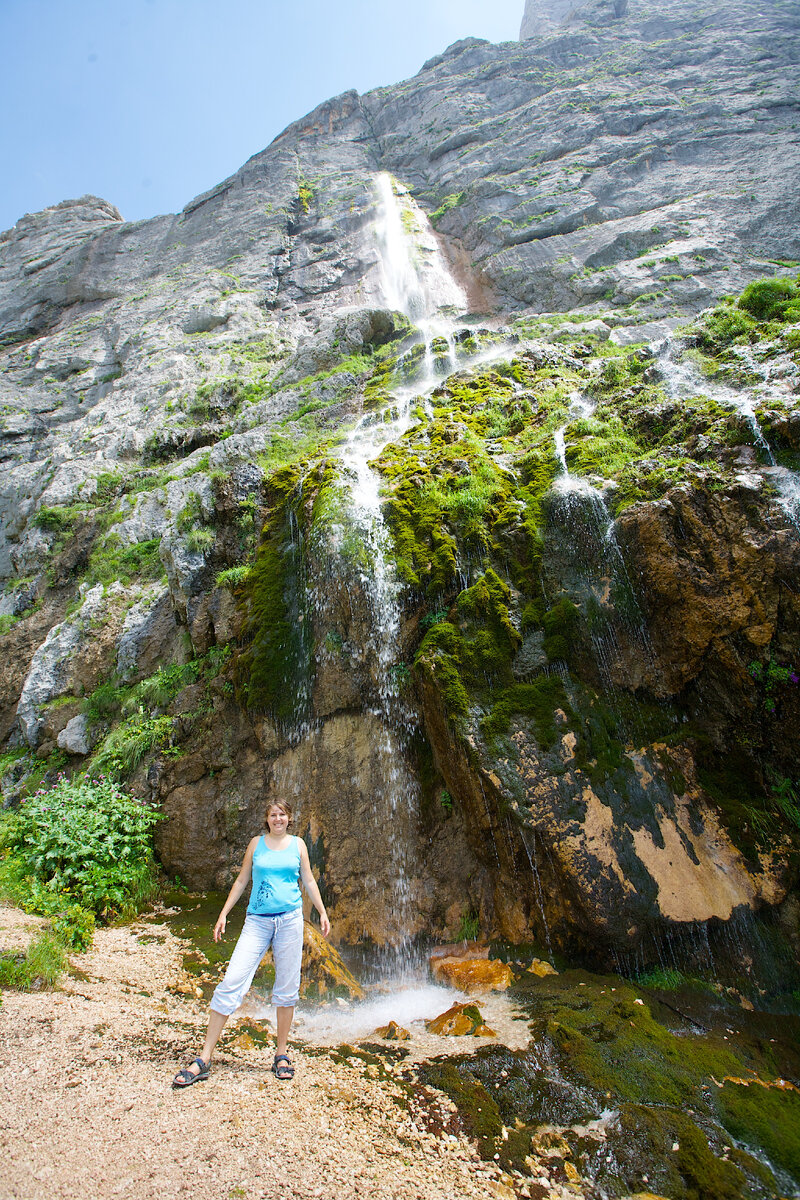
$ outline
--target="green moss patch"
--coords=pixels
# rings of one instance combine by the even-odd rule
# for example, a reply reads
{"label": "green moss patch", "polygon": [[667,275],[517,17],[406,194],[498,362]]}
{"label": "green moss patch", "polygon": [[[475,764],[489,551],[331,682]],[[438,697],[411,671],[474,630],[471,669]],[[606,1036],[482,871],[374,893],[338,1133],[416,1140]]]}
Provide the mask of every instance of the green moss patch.
{"label": "green moss patch", "polygon": [[749,1084],[726,1082],[718,1094],[718,1105],[722,1123],[732,1136],[748,1148],[765,1152],[772,1165],[787,1173],[797,1184],[800,1179],[800,1093],[795,1090],[763,1087],[756,1083]]}

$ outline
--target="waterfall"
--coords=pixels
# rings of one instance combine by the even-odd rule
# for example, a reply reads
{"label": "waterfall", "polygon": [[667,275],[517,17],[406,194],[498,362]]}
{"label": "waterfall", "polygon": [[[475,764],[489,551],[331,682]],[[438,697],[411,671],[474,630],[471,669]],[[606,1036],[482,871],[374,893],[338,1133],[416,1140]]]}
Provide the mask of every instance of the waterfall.
{"label": "waterfall", "polygon": [[404,313],[415,325],[430,320],[446,308],[461,313],[467,309],[467,296],[450,274],[429,221],[407,190],[387,173],[381,173],[376,181],[379,205],[376,235],[381,254],[381,281],[383,294],[387,307]]}
{"label": "waterfall", "polygon": [[554,485],[557,490],[565,494],[576,492],[585,495],[599,495],[584,478],[572,475],[569,471],[566,459],[566,451],[565,432],[571,422],[577,419],[589,417],[594,411],[595,405],[579,391],[573,391],[570,396],[570,405],[565,423],[554,432],[555,451],[561,472]]}
{"label": "waterfall", "polygon": [[390,917],[389,941],[394,945],[394,968],[403,968],[408,959],[408,929],[414,925],[414,880],[421,875],[420,864],[415,863],[408,826],[416,820],[420,790],[407,762],[407,750],[417,722],[413,708],[404,700],[401,687],[402,671],[400,589],[392,562],[390,536],[382,515],[380,475],[370,465],[390,442],[398,440],[412,423],[412,402],[456,368],[456,344],[453,330],[443,314],[464,311],[467,296],[450,275],[429,222],[407,191],[384,173],[376,179],[377,211],[374,233],[380,256],[380,283],[385,307],[404,313],[424,337],[424,379],[396,390],[389,411],[366,414],[350,433],[340,450],[341,478],[344,488],[341,519],[332,529],[328,554],[341,558],[345,539],[356,536],[363,551],[348,569],[357,571],[357,583],[367,603],[371,619],[366,648],[374,690],[366,708],[379,722],[381,732],[374,748],[382,784],[371,798],[371,826],[364,834],[387,849],[392,879],[374,882],[386,892]]}

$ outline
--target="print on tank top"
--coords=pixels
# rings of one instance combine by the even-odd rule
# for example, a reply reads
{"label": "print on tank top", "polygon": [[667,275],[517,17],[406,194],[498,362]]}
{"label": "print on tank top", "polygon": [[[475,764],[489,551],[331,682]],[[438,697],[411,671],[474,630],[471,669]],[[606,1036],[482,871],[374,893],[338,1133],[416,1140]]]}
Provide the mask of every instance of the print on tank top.
{"label": "print on tank top", "polygon": [[267,879],[263,878],[261,883],[253,905],[254,908],[259,909],[263,908],[269,911],[270,903],[274,896],[274,890]]}

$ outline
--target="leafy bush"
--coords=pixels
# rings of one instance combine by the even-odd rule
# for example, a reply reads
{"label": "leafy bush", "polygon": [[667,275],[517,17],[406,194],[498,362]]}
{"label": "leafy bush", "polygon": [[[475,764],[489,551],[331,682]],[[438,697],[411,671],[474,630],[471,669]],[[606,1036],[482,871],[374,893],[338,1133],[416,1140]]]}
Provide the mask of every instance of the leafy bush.
{"label": "leafy bush", "polygon": [[247,580],[251,572],[251,567],[246,565],[241,565],[226,569],[218,573],[216,577],[216,587],[234,589],[243,585]]}
{"label": "leafy bush", "polygon": [[100,684],[95,691],[85,698],[82,705],[82,710],[91,725],[110,719],[118,712],[124,696],[124,690],[119,688],[113,681],[109,680]]}
{"label": "leafy bush", "polygon": [[189,530],[186,536],[186,544],[188,549],[193,553],[204,553],[211,548],[214,544],[216,536],[213,529],[204,526],[200,528]]}
{"label": "leafy bush", "polygon": [[34,522],[39,528],[51,532],[60,533],[71,529],[84,514],[84,509],[77,506],[42,506],[35,515]]}
{"label": "leafy bush", "polygon": [[164,577],[165,571],[159,555],[160,539],[156,538],[124,546],[113,531],[100,546],[96,546],[90,557],[85,581],[92,583],[100,582],[109,583],[118,581],[126,585],[134,578],[158,580]]}
{"label": "leafy bush", "polygon": [[74,927],[73,940],[85,939],[92,931],[90,918],[68,910],[71,904],[108,919],[116,915],[132,915],[155,891],[156,870],[152,852],[152,828],[163,816],[146,803],[121,792],[110,780],[67,779],[63,776],[51,790],[41,791],[22,803],[6,832],[6,843],[20,873],[32,881],[32,899],[38,908],[44,907],[61,914],[57,928]]}

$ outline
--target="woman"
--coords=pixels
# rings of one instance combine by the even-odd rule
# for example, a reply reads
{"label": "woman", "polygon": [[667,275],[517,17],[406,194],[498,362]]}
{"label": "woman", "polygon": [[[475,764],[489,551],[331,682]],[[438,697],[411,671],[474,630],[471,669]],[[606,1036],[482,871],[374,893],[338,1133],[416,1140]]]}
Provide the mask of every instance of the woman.
{"label": "woman", "polygon": [[271,1000],[277,1010],[277,1044],[272,1069],[278,1080],[293,1079],[294,1068],[287,1054],[287,1041],[298,997],[303,945],[303,918],[299,878],[319,914],[322,934],[327,937],[330,931],[330,923],[310,866],[307,848],[303,840],[288,834],[288,826],[292,818],[291,806],[283,800],[269,803],[266,814],[267,833],[250,839],[240,872],[232,887],[214,928],[214,941],[220,941],[225,932],[227,915],[244,892],[252,876],[253,885],[244,926],[223,979],[214,992],[206,1038],[201,1055],[174,1077],[173,1088],[187,1087],[208,1078],[212,1053],[228,1017],[238,1008],[249,988],[256,970],[267,949],[272,945],[275,968],[275,981]]}

